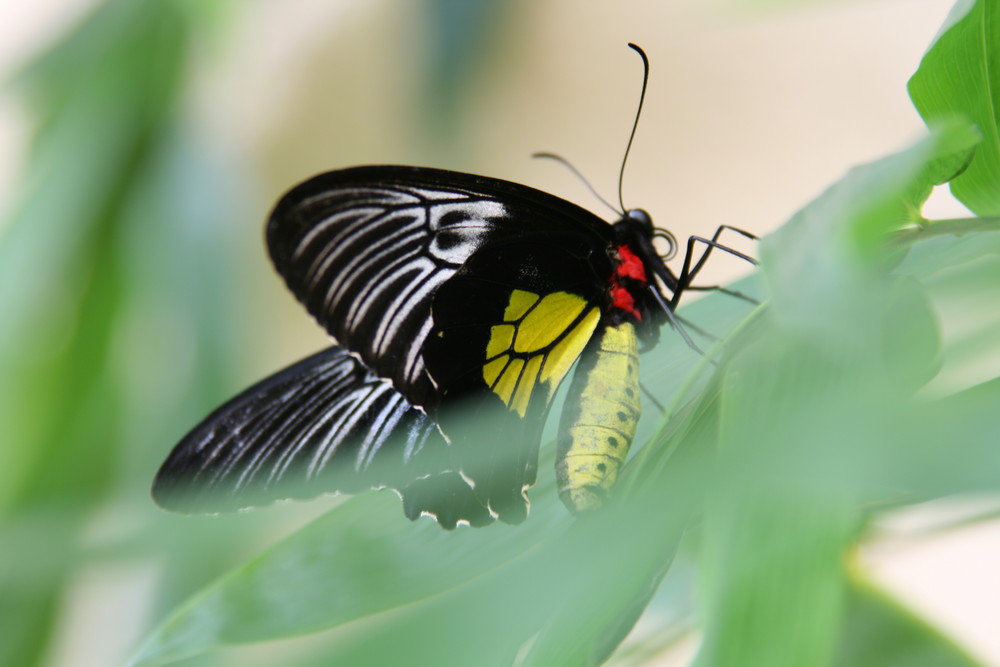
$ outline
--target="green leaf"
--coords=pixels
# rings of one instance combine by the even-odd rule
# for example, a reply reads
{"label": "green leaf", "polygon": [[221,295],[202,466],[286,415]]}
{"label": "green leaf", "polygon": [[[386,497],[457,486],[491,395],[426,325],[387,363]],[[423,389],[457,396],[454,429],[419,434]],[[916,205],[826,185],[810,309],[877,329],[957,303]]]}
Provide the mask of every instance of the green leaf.
{"label": "green leaf", "polygon": [[154,633],[140,651],[135,663],[145,664],[192,655],[217,646],[290,636],[344,624],[431,597],[453,588],[514,557],[533,542],[546,523],[538,520],[514,540],[496,545],[506,527],[497,527],[497,532],[470,530],[444,532],[429,519],[416,526],[402,518],[398,498],[392,493],[368,493],[351,499],[203,590],[183,606]]}
{"label": "green leaf", "polygon": [[[118,239],[126,224],[134,188],[145,179],[179,83],[188,29],[168,2],[143,7],[125,2],[109,2],[96,9],[66,41],[27,70],[18,82],[27,95],[34,128],[24,185],[0,241],[0,420],[4,427],[4,443],[0,450],[0,539],[11,554],[0,569],[0,588],[13,592],[0,600],[0,664],[34,664],[52,650],[50,634],[64,612],[66,585],[80,569],[80,536],[112,489],[125,444],[119,429],[130,402],[119,390],[113,360],[129,284]],[[29,521],[58,513],[59,531],[28,531],[37,539],[24,543],[13,539]],[[46,569],[46,577],[33,577],[35,569]]]}
{"label": "green leaf", "polygon": [[734,496],[724,496],[710,509],[706,522],[705,603],[710,611],[705,626],[705,639],[696,665],[823,665],[834,644],[842,601],[842,583],[839,569],[840,557],[855,524],[855,511],[850,505],[807,494],[789,494],[785,488],[762,485],[755,493],[741,493],[736,503]]}
{"label": "green leaf", "polygon": [[984,139],[966,170],[950,183],[952,194],[971,210],[982,216],[1000,216],[1000,89],[1000,4],[993,0],[958,0],[935,42],[925,55],[918,70],[909,81],[908,87],[911,98],[924,120],[930,125],[944,118],[959,114],[976,124]]}
{"label": "green leaf", "polygon": [[773,293],[767,309],[729,345],[730,359],[721,372],[718,449],[706,509],[703,549],[706,633],[698,664],[725,665],[761,664],[774,665],[825,664],[833,651],[845,602],[841,558],[865,518],[863,509],[903,497],[921,498],[977,487],[986,481],[972,466],[947,464],[941,446],[947,432],[977,434],[958,445],[978,468],[995,458],[979,451],[998,420],[982,408],[985,398],[968,393],[937,404],[914,399],[914,393],[941,367],[941,341],[931,295],[889,242],[890,232],[904,222],[901,212],[916,204],[945,157],[964,151],[977,139],[967,126],[952,122],[910,149],[855,169],[761,243],[762,272]]}
{"label": "green leaf", "polygon": [[[936,234],[916,242],[898,269],[920,281],[929,297],[942,333],[941,368],[925,390],[928,395],[946,395],[989,380],[1000,375],[1000,339],[995,335],[1000,326],[1000,315],[995,308],[983,307],[994,299],[996,286],[1000,280],[1000,232],[986,229],[970,232],[971,224],[960,234]],[[926,231],[936,231],[936,225]]]}
{"label": "green leaf", "polygon": [[186,30],[170,3],[145,12],[121,2],[105,5],[68,41],[26,72],[23,84],[30,87],[41,104],[43,118],[34,140],[28,190],[0,244],[0,308],[6,317],[0,332],[0,418],[19,446],[0,453],[0,506],[65,501],[73,507],[104,493],[117,439],[111,432],[123,405],[109,370],[116,322],[124,308],[127,285],[118,238],[124,232],[134,190],[146,178],[169,103],[176,91]]}

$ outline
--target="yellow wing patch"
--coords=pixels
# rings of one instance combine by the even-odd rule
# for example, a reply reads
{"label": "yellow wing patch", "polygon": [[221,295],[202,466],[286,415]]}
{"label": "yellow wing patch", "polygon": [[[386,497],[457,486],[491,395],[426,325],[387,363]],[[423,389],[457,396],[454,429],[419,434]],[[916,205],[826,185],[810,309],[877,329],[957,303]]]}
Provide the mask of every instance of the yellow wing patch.
{"label": "yellow wing patch", "polygon": [[511,295],[509,302],[504,314],[504,321],[515,321],[524,317],[530,307],[534,305],[539,299],[539,295],[529,292],[521,290],[514,290]]}
{"label": "yellow wing patch", "polygon": [[492,391],[523,418],[536,385],[541,382],[546,385],[549,399],[593,334],[600,319],[600,311],[581,297],[567,292],[556,292],[543,296],[523,290],[513,290],[504,313],[504,323],[493,326],[486,348],[483,378]]}
{"label": "yellow wing patch", "polygon": [[531,353],[549,345],[577,320],[588,303],[579,296],[563,292],[558,292],[545,296],[536,308],[527,313],[517,326],[517,332],[513,348],[515,353]]}

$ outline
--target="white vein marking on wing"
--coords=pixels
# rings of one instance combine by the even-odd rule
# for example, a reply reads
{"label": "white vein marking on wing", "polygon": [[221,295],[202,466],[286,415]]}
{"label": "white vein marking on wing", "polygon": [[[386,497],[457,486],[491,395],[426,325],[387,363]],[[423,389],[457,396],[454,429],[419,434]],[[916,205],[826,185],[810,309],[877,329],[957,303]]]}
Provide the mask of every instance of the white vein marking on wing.
{"label": "white vein marking on wing", "polygon": [[[315,223],[299,240],[292,254],[292,259],[297,261],[312,248],[319,244],[329,245],[328,237],[335,242],[339,238],[350,234],[353,228],[369,226],[372,220],[385,216],[385,209],[380,207],[367,205],[345,209],[337,209]],[[317,267],[310,267],[313,272]]]}
{"label": "white vein marking on wing", "polygon": [[[406,244],[416,244],[411,253],[416,252],[425,235],[422,216],[407,216],[396,213],[395,217],[384,214],[358,217],[336,229],[329,238],[320,237],[315,240],[323,245],[315,253],[313,261],[306,275],[306,280],[310,288],[316,289],[331,270],[335,272],[325,299],[327,307],[347,289],[343,283],[349,283],[365,270],[364,265],[373,263],[391,252],[404,252]],[[342,221],[353,218],[349,211],[331,216]],[[394,217],[399,224],[392,226],[383,221]],[[386,232],[378,237],[373,236],[373,228]]]}
{"label": "white vein marking on wing", "polygon": [[424,445],[433,432],[437,432],[437,426],[415,421],[408,430],[406,443],[403,450],[403,463],[406,464],[423,449]]}
{"label": "white vein marking on wing", "polygon": [[[251,441],[256,443],[249,461],[243,461],[244,455],[250,451],[250,447],[244,447],[226,468],[230,469],[239,463],[243,462],[235,488],[239,489],[254,478],[273,452],[278,451],[279,455],[268,476],[269,482],[280,478],[287,464],[301,447],[308,443],[308,439],[293,433],[308,423],[316,420],[317,411],[321,418],[328,416],[324,410],[316,410],[329,401],[329,396],[340,391],[351,369],[348,363],[345,374],[345,360],[337,360],[335,364],[327,365],[308,376],[303,377],[276,401],[271,402],[268,413],[280,413],[293,405],[293,401],[298,401],[293,411],[285,412],[273,432],[264,441],[262,435],[255,436]],[[266,417],[259,422],[261,430],[274,422]],[[327,379],[332,375],[341,376],[341,382],[332,383]]]}
{"label": "white vein marking on wing", "polygon": [[373,422],[358,450],[355,462],[355,470],[361,470],[368,467],[386,439],[392,432],[409,407],[401,395],[395,394],[390,396]]}
{"label": "white vein marking on wing", "polygon": [[[310,427],[293,438],[289,437],[290,442],[280,443],[281,448],[277,459],[273,466],[269,481],[274,481],[280,479],[299,454],[301,450],[312,442],[312,436],[327,425],[336,415],[343,411],[345,400],[343,395],[331,403],[330,396],[342,392],[345,384],[353,380],[352,367],[346,373],[340,372],[344,377],[335,386],[324,382],[324,389],[320,392],[312,392],[309,402],[310,409],[315,406],[321,409],[314,412]],[[328,431],[328,436],[342,440],[345,434],[338,432],[335,428]],[[359,388],[368,386],[367,382]],[[273,442],[278,443],[277,438]]]}
{"label": "white vein marking on wing", "polygon": [[[439,268],[432,260],[415,252],[405,256],[391,257],[371,274],[363,276],[366,281],[363,287],[352,294],[349,306],[344,316],[348,330],[353,332],[363,321],[368,314],[377,304],[380,297],[398,283],[407,286],[426,280]],[[374,317],[380,317],[381,313],[375,313]]]}
{"label": "white vein marking on wing", "polygon": [[[300,387],[290,386],[283,391],[280,398],[268,401],[254,421],[239,424],[224,444],[234,445],[225,455],[226,463],[220,467],[215,476],[215,480],[228,478],[234,471],[238,472],[233,488],[239,490],[254,477],[268,449],[266,445],[261,447],[260,441],[263,436],[260,434],[273,419],[273,415],[278,412],[301,392]],[[219,447],[220,454],[227,448]]]}
{"label": "white vein marking on wing", "polygon": [[433,321],[431,317],[426,317],[407,347],[405,355],[405,360],[402,377],[409,383],[415,382],[424,369],[424,364],[421,352],[423,345],[433,328]]}
{"label": "white vein marking on wing", "polygon": [[[384,188],[349,188],[335,191],[334,198],[347,201],[356,200],[365,201],[365,205],[353,205],[347,211],[362,211],[370,208],[377,212],[383,212],[388,208],[393,208],[399,206],[416,205],[420,204],[420,198],[407,190]],[[311,244],[314,237],[324,234],[329,226],[336,223],[335,216],[330,216],[323,221],[313,226],[302,238],[293,258],[297,257],[301,249]],[[331,194],[327,192],[304,199],[298,204],[297,208],[306,209],[324,200],[331,198]]]}
{"label": "white vein marking on wing", "polygon": [[[491,226],[487,218],[504,216],[506,211],[501,203],[490,200],[467,199],[459,202],[429,206],[414,206],[385,212],[384,216],[377,215],[370,208],[349,210],[333,214],[317,226],[325,230],[334,225],[341,226],[329,239],[322,239],[314,228],[299,244],[294,256],[300,257],[313,242],[325,241],[315,255],[316,260],[307,272],[306,281],[315,289],[332,268],[337,272],[328,286],[323,305],[328,309],[353,292],[355,303],[367,301],[366,293],[379,284],[386,273],[417,253],[426,252],[439,261],[456,266],[464,263],[479,246]],[[443,217],[457,210],[465,216],[456,221],[442,222]],[[383,228],[387,232],[373,241],[372,228]],[[360,290],[351,288],[362,279],[365,283]],[[353,320],[355,315],[349,312],[348,319]],[[377,272],[373,275],[369,274],[373,267]]]}
{"label": "white vein marking on wing", "polygon": [[381,398],[385,392],[395,392],[388,383],[381,382],[376,385],[369,385],[362,391],[352,391],[352,403],[350,409],[345,411],[334,428],[329,429],[330,436],[315,451],[307,469],[306,475],[307,479],[312,479],[325,467],[335,452],[337,446],[343,439],[343,434],[351,433],[357,424],[364,416],[371,405]]}
{"label": "white vein marking on wing", "polygon": [[[425,265],[422,260],[422,274],[409,282],[405,288],[400,290],[378,320],[372,339],[371,347],[376,355],[382,356],[393,344],[400,340],[400,329],[404,327],[407,320],[419,306],[426,306],[423,320],[430,320],[429,308],[430,300],[437,288],[455,273],[454,269],[436,268],[432,262],[427,261]],[[374,303],[370,300],[359,313],[359,317],[363,317]],[[395,276],[390,278],[394,281],[408,272],[400,269]],[[420,324],[421,329],[426,326],[426,321]]]}
{"label": "white vein marking on wing", "polygon": [[453,199],[457,197],[469,197],[468,193],[452,190],[428,189],[416,186],[412,186],[409,191],[418,196],[428,200],[440,200]]}
{"label": "white vein marking on wing", "polygon": [[[430,218],[427,222],[432,240],[428,247],[428,252],[440,260],[457,266],[465,262],[480,246],[484,237],[493,227],[491,220],[506,217],[506,209],[501,203],[494,200],[477,200],[470,199],[460,202],[435,205],[429,209]],[[445,217],[457,211],[463,216],[445,221]],[[447,237],[451,241],[443,246],[441,240]]]}

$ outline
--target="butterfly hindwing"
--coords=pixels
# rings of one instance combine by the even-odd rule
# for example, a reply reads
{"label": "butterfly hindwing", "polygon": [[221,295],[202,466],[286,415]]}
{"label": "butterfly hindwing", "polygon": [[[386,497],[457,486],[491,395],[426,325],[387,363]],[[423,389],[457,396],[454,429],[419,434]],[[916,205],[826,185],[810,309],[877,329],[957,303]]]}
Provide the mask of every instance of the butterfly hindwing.
{"label": "butterfly hindwing", "polygon": [[[435,423],[343,348],[334,346],[311,356],[258,383],[224,404],[194,429],[177,445],[161,468],[154,483],[153,494],[159,505],[179,511],[221,511],[238,509],[290,497],[309,497],[332,491],[355,492],[383,484],[403,489],[414,475],[429,474],[448,467],[447,449]],[[417,505],[432,505],[432,501],[422,500]]]}

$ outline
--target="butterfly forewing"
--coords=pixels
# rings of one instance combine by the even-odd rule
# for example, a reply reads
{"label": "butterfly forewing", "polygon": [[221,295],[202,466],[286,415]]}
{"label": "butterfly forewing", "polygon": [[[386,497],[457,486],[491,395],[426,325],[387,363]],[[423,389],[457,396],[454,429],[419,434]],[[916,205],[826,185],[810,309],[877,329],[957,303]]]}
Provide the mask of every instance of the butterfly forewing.
{"label": "butterfly forewing", "polygon": [[268,229],[268,243],[276,266],[305,306],[340,343],[358,352],[374,371],[389,379],[415,403],[426,404],[434,390],[424,372],[421,349],[430,331],[430,304],[435,290],[452,276],[473,251],[484,242],[495,220],[503,215],[502,204],[453,191],[431,190],[415,185],[343,182],[331,178],[320,184],[315,179],[289,195],[278,205]]}
{"label": "butterfly forewing", "polygon": [[[546,240],[552,245],[560,234],[584,245],[585,254],[606,252],[610,227],[583,209],[540,191],[504,181],[428,169],[397,167],[361,167],[320,175],[291,190],[278,204],[268,225],[267,239],[273,262],[295,295],[340,344],[358,353],[377,374],[388,379],[411,403],[434,411],[440,392],[427,371],[424,347],[435,325],[431,310],[437,291],[485,247],[490,256],[510,242]],[[567,279],[584,275],[587,293],[595,292],[595,281],[585,263],[578,263]],[[533,273],[552,273],[545,263],[519,267],[527,281]]]}

